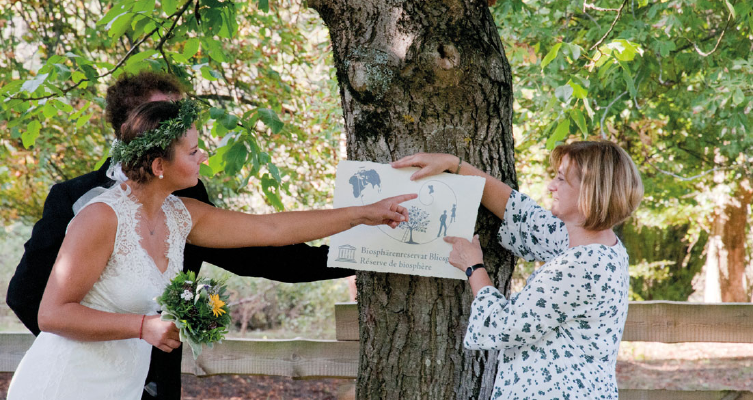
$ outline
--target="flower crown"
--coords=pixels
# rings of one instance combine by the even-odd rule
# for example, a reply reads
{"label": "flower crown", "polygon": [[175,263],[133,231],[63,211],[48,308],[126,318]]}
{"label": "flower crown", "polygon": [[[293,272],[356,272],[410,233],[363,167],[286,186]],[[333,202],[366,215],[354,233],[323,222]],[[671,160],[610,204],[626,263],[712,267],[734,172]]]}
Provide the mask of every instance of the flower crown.
{"label": "flower crown", "polygon": [[112,144],[111,153],[113,164],[120,163],[124,166],[131,166],[149,151],[156,148],[165,149],[175,140],[183,136],[186,132],[198,118],[198,115],[201,110],[200,106],[195,101],[188,99],[184,99],[175,102],[180,108],[179,115],[175,118],[160,122],[159,126],[152,130],[147,131],[133,139],[127,143],[116,139]]}

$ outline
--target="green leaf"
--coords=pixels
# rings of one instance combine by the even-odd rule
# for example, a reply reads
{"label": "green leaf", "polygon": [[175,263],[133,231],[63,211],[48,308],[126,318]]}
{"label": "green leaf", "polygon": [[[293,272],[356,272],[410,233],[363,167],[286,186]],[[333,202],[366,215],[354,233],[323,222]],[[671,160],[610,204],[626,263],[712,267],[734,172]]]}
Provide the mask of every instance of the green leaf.
{"label": "green leaf", "polygon": [[151,20],[142,13],[138,13],[133,16],[131,23],[132,36],[135,37],[141,36],[143,32],[144,26],[146,26]]}
{"label": "green leaf", "polygon": [[281,175],[277,166],[270,162],[270,163],[267,164],[267,167],[274,178],[278,183],[281,183],[282,181]]}
{"label": "green leaf", "polygon": [[199,49],[200,44],[200,40],[197,38],[191,38],[186,41],[184,45],[183,53],[182,53],[184,57],[189,58],[193,57],[197,53]]}
{"label": "green leaf", "polygon": [[69,79],[71,76],[71,70],[65,65],[60,63],[56,63],[52,65],[54,65],[57,72],[57,78],[64,81]]}
{"label": "green leaf", "polygon": [[32,93],[38,89],[40,85],[45,82],[50,73],[43,74],[37,75],[34,79],[28,80],[24,82],[20,90],[21,91],[26,91]]}
{"label": "green leaf", "polygon": [[131,19],[133,18],[133,14],[129,12],[124,12],[116,17],[106,25],[105,29],[108,31],[108,34],[111,38],[116,39],[123,35],[130,26]]}
{"label": "green leaf", "polygon": [[267,0],[259,0],[258,3],[258,5],[259,9],[265,12],[269,12],[269,1]]}
{"label": "green leaf", "polygon": [[157,54],[157,50],[151,49],[133,55],[126,61],[124,69],[127,73],[135,74],[142,70],[152,68],[148,63],[141,62],[156,54]]}
{"label": "green leaf", "polygon": [[208,55],[214,60],[219,63],[226,62],[226,59],[222,47],[222,43],[216,40],[209,38],[202,38],[202,47],[206,50]]}
{"label": "green leaf", "polygon": [[630,93],[631,97],[636,98],[636,89],[632,75],[630,71],[629,67],[625,61],[619,61],[619,63],[622,68],[623,73],[623,77],[627,85],[629,93]]}
{"label": "green leaf", "polygon": [[163,0],[161,1],[162,7],[163,9],[168,16],[169,16],[177,12],[178,8],[178,0]]}
{"label": "green leaf", "polygon": [[224,157],[225,165],[225,170],[226,174],[233,176],[237,174],[242,168],[246,162],[248,154],[248,151],[245,145],[241,142],[236,142],[227,152]]}
{"label": "green leaf", "polygon": [[155,0],[138,0],[133,3],[132,10],[134,12],[151,12],[154,10],[155,6]]}
{"label": "green leaf", "polygon": [[562,43],[557,43],[557,44],[553,46],[544,58],[541,65],[542,69],[547,66],[550,62],[556,58],[562,45]]}
{"label": "green leaf", "polygon": [[40,122],[36,120],[32,120],[27,127],[27,131],[22,134],[22,141],[24,148],[29,149],[33,145],[38,137],[40,132],[41,126]]}
{"label": "green leaf", "polygon": [[108,31],[111,24],[112,20],[125,13],[130,10],[133,2],[132,0],[125,0],[117,3],[107,12],[103,18],[98,21],[96,25],[108,24],[107,27]]}
{"label": "green leaf", "polygon": [[740,105],[745,99],[745,97],[741,89],[738,86],[734,92],[732,97],[733,103],[736,106]]}
{"label": "green leaf", "polygon": [[90,107],[91,103],[91,101],[88,101],[83,107],[73,114],[67,119],[72,120],[80,118],[83,113]]}
{"label": "green leaf", "polygon": [[565,47],[568,51],[568,53],[570,53],[572,61],[573,61],[577,60],[580,56],[582,49],[580,46],[570,43],[564,43]]}
{"label": "green leaf", "polygon": [[568,85],[573,89],[572,95],[575,97],[579,99],[585,99],[588,94],[587,90],[577,83],[573,82],[572,80],[568,81]]}
{"label": "green leaf", "polygon": [[586,121],[584,116],[582,112],[578,109],[574,109],[570,111],[570,115],[572,119],[576,124],[583,134],[584,138],[588,136]]}
{"label": "green leaf", "polygon": [[209,111],[210,112],[210,116],[211,118],[216,120],[222,117],[226,113],[224,109],[213,107],[211,107]]}
{"label": "green leaf", "polygon": [[203,78],[212,81],[217,81],[218,79],[222,77],[220,73],[215,70],[214,70],[207,66],[200,68],[200,70]]}
{"label": "green leaf", "polygon": [[620,61],[632,61],[637,53],[642,55],[642,50],[637,46],[627,40],[623,39],[616,39],[606,46],[614,51],[614,56]]}
{"label": "green leaf", "polygon": [[215,154],[209,157],[207,164],[212,170],[212,175],[216,174],[220,171],[224,170],[225,163],[224,159],[225,155],[231,147],[230,145],[226,145],[218,148],[215,150]]}
{"label": "green leaf", "polygon": [[209,178],[213,177],[215,174],[214,169],[208,165],[204,164],[200,164],[200,172],[201,176]]}
{"label": "green leaf", "polygon": [[564,103],[565,103],[569,102],[573,94],[574,90],[572,86],[568,85],[562,85],[564,86],[557,87],[555,90],[555,95],[557,99]]}
{"label": "green leaf", "polygon": [[47,101],[44,105],[43,110],[43,114],[45,118],[51,118],[57,115],[58,110],[55,107],[52,101]]}
{"label": "green leaf", "polygon": [[0,93],[4,93],[9,95],[13,95],[17,93],[25,82],[20,80],[13,80],[8,83],[8,84],[4,86],[0,89]]}
{"label": "green leaf", "polygon": [[187,64],[188,62],[188,58],[184,57],[182,53],[172,52],[166,52],[166,55],[176,62],[182,64]]}
{"label": "green leaf", "polygon": [[61,101],[56,99],[52,99],[51,102],[56,108],[66,114],[73,112],[73,107]]}
{"label": "green leaf", "polygon": [[594,112],[591,107],[589,103],[590,103],[588,99],[589,98],[584,98],[583,101],[584,106],[589,117],[589,118],[593,120],[594,116]]}
{"label": "green leaf", "polygon": [[78,119],[76,124],[76,128],[80,128],[87,123],[92,116],[92,114],[87,114],[85,115],[84,115]]}
{"label": "green leaf", "polygon": [[265,174],[261,180],[262,185],[262,189],[265,194],[268,201],[278,210],[283,210],[284,208],[279,196],[273,189],[277,190],[279,187],[277,181],[274,179],[269,177],[269,174]]}
{"label": "green leaf", "polygon": [[547,150],[553,150],[556,146],[557,142],[560,142],[566,138],[569,132],[570,122],[569,118],[560,122],[557,126],[554,133],[547,139],[546,146]]}
{"label": "green leaf", "polygon": [[275,135],[280,132],[284,126],[284,123],[279,119],[277,115],[273,110],[265,108],[261,108],[257,110],[257,112],[262,122],[270,128]]}
{"label": "green leaf", "polygon": [[219,120],[222,124],[227,130],[232,130],[236,128],[237,127],[238,119],[239,118],[234,115],[230,114],[224,114]]}
{"label": "green leaf", "polygon": [[729,10],[730,14],[731,14],[733,19],[736,19],[736,13],[734,8],[730,2],[729,0],[725,0],[725,3]]}

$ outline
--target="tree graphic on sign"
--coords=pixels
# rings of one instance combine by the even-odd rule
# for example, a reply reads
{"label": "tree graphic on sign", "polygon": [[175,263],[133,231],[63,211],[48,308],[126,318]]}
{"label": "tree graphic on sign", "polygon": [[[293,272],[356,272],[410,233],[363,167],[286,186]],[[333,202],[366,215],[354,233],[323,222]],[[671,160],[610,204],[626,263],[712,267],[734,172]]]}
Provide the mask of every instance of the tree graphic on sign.
{"label": "tree graphic on sign", "polygon": [[[407,229],[408,231],[403,237],[404,242],[408,244],[419,244],[413,240],[413,232],[426,232],[426,229],[430,221],[429,218],[429,213],[422,209],[414,206],[410,206],[409,211],[409,220],[406,222],[401,222],[397,227],[401,229]],[[409,234],[409,240],[406,242],[404,237]]]}

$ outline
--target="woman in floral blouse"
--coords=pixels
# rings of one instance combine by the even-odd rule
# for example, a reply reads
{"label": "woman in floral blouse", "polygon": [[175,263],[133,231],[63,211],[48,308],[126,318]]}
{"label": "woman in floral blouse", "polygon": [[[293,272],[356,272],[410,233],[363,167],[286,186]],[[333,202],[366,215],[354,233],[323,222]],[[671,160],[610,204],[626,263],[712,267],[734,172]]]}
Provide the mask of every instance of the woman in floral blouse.
{"label": "woman in floral blouse", "polygon": [[464,342],[467,349],[502,349],[492,399],[618,399],[618,390],[615,375],[616,358],[628,310],[628,258],[625,248],[612,230],[613,226],[623,221],[637,208],[644,193],[638,170],[625,151],[611,142],[574,142],[557,147],[551,155],[551,164],[558,174],[547,187],[553,198],[552,211],[546,211],[525,195],[452,155],[444,154],[416,154],[392,163],[395,168],[414,166],[421,168],[410,178],[415,180],[447,171],[484,177],[486,182],[481,203],[503,220],[498,237],[501,245],[527,261],[538,260],[547,262],[529,277],[525,288],[508,299],[493,285],[483,265],[483,255],[477,236],[471,241],[453,236],[445,239],[454,245],[449,260],[452,265],[466,272],[475,297]]}

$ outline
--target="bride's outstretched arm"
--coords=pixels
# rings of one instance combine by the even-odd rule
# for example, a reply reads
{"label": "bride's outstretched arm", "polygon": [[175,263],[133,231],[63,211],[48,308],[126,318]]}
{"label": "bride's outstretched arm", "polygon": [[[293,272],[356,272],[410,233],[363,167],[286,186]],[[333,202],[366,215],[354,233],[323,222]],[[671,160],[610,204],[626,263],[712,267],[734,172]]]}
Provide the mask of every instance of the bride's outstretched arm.
{"label": "bride's outstretched arm", "polygon": [[142,314],[120,314],[100,311],[79,304],[101,275],[113,250],[117,226],[117,217],[110,207],[102,203],[97,203],[84,208],[75,219],[71,222],[48,281],[41,303],[38,316],[40,330],[77,340],[88,341],[117,340],[141,337],[151,344],[165,351],[170,351],[179,346],[178,331],[172,322],[160,320],[158,315],[145,317],[142,324]]}
{"label": "bride's outstretched arm", "polygon": [[388,198],[367,206],[350,207],[326,210],[299,211],[260,215],[255,215],[214,208],[195,200],[184,198],[183,201],[192,216],[193,228],[188,238],[189,243],[207,247],[223,247],[228,248],[246,246],[277,246],[300,243],[329,236],[361,224],[371,225],[386,224],[394,228],[400,223],[408,219],[408,210],[399,203],[416,198],[416,193]]}

